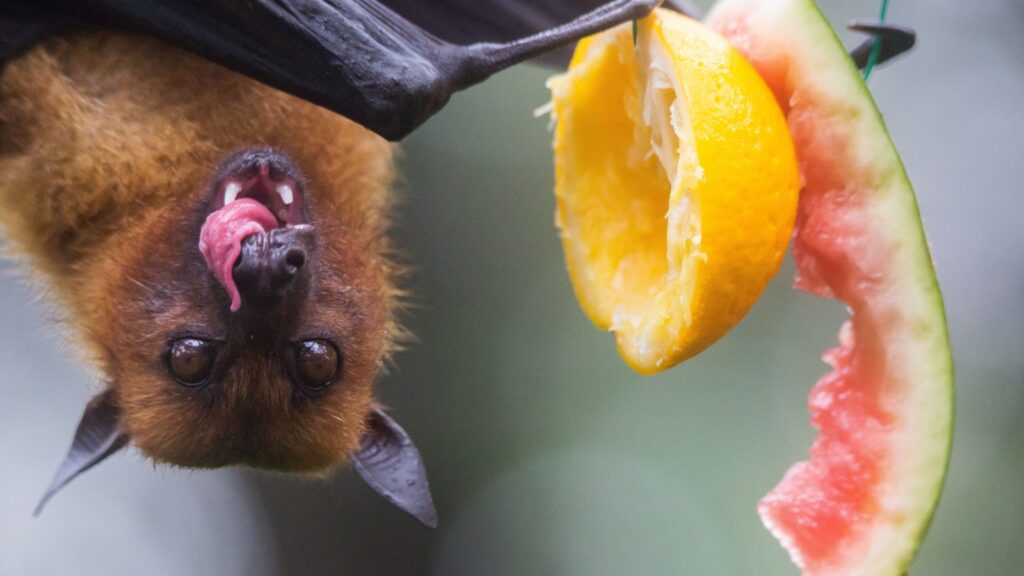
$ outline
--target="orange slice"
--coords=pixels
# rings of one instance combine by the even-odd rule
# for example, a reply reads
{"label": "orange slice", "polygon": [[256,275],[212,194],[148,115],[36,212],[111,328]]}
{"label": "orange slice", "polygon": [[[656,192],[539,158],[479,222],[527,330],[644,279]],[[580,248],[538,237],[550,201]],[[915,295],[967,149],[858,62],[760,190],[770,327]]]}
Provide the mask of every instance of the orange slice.
{"label": "orange slice", "polygon": [[784,117],[769,89],[753,67],[718,34],[677,13],[659,10],[637,24],[636,41],[628,23],[581,41],[567,73],[552,79],[557,218],[570,276],[582,308],[597,326],[614,332],[620,353],[629,365],[641,373],[654,373],[701,352],[740,321],[778,269],[792,231],[800,182],[793,147]]}

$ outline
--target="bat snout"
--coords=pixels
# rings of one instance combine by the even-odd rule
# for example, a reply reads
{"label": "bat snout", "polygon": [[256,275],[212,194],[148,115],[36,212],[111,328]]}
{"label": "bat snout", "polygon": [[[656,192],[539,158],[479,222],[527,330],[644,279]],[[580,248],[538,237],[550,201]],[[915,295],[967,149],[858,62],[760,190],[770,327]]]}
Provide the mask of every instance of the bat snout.
{"label": "bat snout", "polygon": [[273,229],[268,233],[254,233],[243,241],[240,254],[233,271],[233,276],[244,302],[248,300],[258,307],[278,304],[290,294],[301,291],[307,283],[311,267],[310,263],[315,245],[315,231],[312,226],[304,224],[288,228]]}
{"label": "bat snout", "polygon": [[254,309],[259,309],[279,302],[293,287],[303,284],[313,248],[313,229],[307,202],[305,180],[297,165],[289,156],[270,148],[249,148],[233,154],[226,159],[214,175],[208,196],[209,212],[199,231],[199,248],[209,269],[227,292],[232,312],[239,311],[244,299],[253,299]]}

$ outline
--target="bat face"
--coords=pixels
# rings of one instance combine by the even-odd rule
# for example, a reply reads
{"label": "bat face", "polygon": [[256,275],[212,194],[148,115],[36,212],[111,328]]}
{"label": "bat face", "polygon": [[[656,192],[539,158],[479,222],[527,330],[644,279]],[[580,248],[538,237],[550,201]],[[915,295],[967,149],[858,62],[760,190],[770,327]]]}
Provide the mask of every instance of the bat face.
{"label": "bat face", "polygon": [[0,192],[9,234],[45,273],[94,357],[119,409],[120,427],[137,447],[157,461],[191,467],[214,467],[237,463],[290,471],[322,471],[345,460],[359,446],[371,409],[372,387],[397,331],[393,318],[397,297],[387,235],[393,149],[384,140],[343,118],[155,42],[131,36],[97,35],[50,41],[7,67],[1,82],[5,104],[0,109],[0,128],[6,137]]}
{"label": "bat face", "polygon": [[[357,446],[370,408],[371,388],[383,358],[388,325],[386,296],[390,289],[372,238],[353,243],[352,223],[337,220],[338,213],[321,207],[314,189],[289,156],[265,149],[250,149],[229,156],[183,218],[152,229],[126,254],[108,290],[118,295],[116,312],[109,316],[109,376],[117,385],[124,426],[137,446],[157,460],[190,467],[214,467],[237,463],[293,471],[317,471],[338,464]],[[223,212],[247,208],[250,203],[269,207],[275,214],[267,229],[244,236],[236,259],[222,257],[216,262],[229,268],[223,283],[233,283],[234,299],[205,260],[199,241],[207,227]],[[223,227],[245,227],[246,215],[229,218]],[[277,188],[288,187],[286,206]],[[346,186],[327,182],[320,186]]]}

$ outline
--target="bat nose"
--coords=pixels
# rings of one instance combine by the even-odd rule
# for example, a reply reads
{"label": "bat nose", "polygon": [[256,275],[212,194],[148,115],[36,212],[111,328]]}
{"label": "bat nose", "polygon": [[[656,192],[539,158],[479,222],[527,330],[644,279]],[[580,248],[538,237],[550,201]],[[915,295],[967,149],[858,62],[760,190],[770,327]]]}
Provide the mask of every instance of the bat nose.
{"label": "bat nose", "polygon": [[289,281],[297,275],[302,269],[306,262],[307,255],[304,247],[300,246],[294,246],[287,249],[283,256],[279,258],[280,276]]}
{"label": "bat nose", "polygon": [[295,235],[289,235],[286,239],[282,234],[275,235],[271,233],[269,253],[267,265],[269,267],[268,276],[271,288],[284,289],[303,273],[307,260],[307,249],[301,239]]}
{"label": "bat nose", "polygon": [[309,225],[299,225],[288,228],[273,229],[268,233],[256,233],[243,240],[241,253],[232,274],[245,303],[247,299],[258,307],[277,304],[288,294],[305,284],[310,272],[310,259],[314,245],[314,228]]}

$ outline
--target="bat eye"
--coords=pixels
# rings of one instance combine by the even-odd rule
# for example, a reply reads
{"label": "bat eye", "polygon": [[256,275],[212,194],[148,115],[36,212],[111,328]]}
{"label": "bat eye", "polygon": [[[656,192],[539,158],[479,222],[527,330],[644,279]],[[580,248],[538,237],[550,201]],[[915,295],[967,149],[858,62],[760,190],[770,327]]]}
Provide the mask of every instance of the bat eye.
{"label": "bat eye", "polygon": [[198,386],[207,380],[211,373],[214,365],[214,347],[210,341],[194,338],[183,338],[172,342],[168,354],[168,365],[171,372],[180,383],[187,386]]}
{"label": "bat eye", "polygon": [[339,370],[340,360],[340,355],[333,343],[326,340],[308,340],[298,344],[295,353],[295,366],[300,385],[309,391],[316,392],[325,389],[332,381]]}

